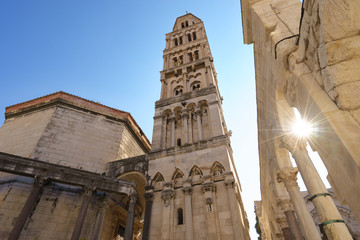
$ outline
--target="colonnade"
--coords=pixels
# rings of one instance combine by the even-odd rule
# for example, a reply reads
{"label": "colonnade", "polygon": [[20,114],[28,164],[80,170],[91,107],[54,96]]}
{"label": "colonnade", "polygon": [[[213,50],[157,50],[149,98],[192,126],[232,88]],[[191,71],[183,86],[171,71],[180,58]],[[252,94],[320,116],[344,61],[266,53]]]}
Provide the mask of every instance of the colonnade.
{"label": "colonnade", "polygon": [[[42,195],[44,188],[49,182],[47,177],[39,176],[34,177],[34,182],[32,190],[21,211],[17,218],[13,228],[9,235],[8,240],[18,240],[24,227],[31,214],[34,210]],[[87,211],[92,195],[96,192],[96,188],[92,186],[83,186],[82,202],[72,233],[71,240],[77,240],[79,239],[84,222]],[[135,213],[135,208],[138,195],[135,190],[129,195],[130,203],[129,202],[128,212],[125,231],[125,240],[132,240],[133,234],[133,228]],[[94,230],[92,235],[99,236],[101,232],[101,226],[95,226],[95,230]],[[98,225],[102,223],[103,219],[97,219],[96,222]],[[102,218],[103,218],[105,214],[101,214]]]}
{"label": "colonnade", "polygon": [[[298,137],[290,135],[285,135],[281,137],[282,142],[281,147],[285,148],[290,152],[296,163],[297,168],[284,168],[279,170],[277,176],[279,182],[283,182],[288,192],[296,214],[299,225],[306,240],[321,240],[320,234],[310,214],[307,209],[303,196],[301,196],[299,188],[296,181],[297,179],[296,174],[299,170],[310,196],[309,200],[313,203],[319,216],[321,221],[320,225],[324,230],[328,239],[340,239],[349,240],[353,239],[335,204],[327,190],[311,160],[306,149],[306,139],[303,137]],[[294,225],[293,217],[288,213],[286,217],[289,223],[289,227]],[[296,237],[296,239],[301,239],[301,234],[299,237],[299,231],[292,227],[292,232]]]}
{"label": "colonnade", "polygon": [[[190,144],[194,143],[194,125],[193,127],[194,122],[191,114],[196,117],[197,140],[201,142],[204,138],[203,131],[203,123],[202,125],[203,120],[202,107],[197,105],[195,108],[191,109],[185,108],[180,111],[174,111],[169,114],[164,116],[162,126],[163,124],[162,145],[168,147],[175,147],[175,145],[179,145]],[[181,134],[177,137],[176,130],[176,121],[181,120]],[[169,140],[168,135],[170,133],[170,145],[166,142]],[[176,143],[176,139],[180,139],[181,143]]]}

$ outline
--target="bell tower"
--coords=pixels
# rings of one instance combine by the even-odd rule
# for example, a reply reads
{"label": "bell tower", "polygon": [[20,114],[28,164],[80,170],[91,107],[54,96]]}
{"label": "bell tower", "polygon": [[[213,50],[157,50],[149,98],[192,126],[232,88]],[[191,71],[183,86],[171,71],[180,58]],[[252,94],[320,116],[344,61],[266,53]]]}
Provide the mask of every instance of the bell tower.
{"label": "bell tower", "polygon": [[166,34],[166,47],[163,52],[164,65],[161,74],[161,97],[155,104],[155,111],[152,144],[152,149],[149,155],[149,171],[150,179],[147,194],[152,196],[152,209],[150,215],[149,239],[184,239],[188,240],[211,239],[249,239],[247,218],[243,206],[240,185],[235,168],[230,143],[230,137],[231,133],[227,130],[222,109],[222,99],[219,92],[216,73],[203,22],[192,14],[188,13],[176,19],[172,32]]}

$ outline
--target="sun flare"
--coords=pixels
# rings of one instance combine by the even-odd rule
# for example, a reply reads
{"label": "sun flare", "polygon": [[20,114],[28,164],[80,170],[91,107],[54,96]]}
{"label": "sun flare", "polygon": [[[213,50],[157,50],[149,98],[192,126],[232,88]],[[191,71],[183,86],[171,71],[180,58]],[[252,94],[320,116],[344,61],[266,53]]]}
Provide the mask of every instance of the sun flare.
{"label": "sun flare", "polygon": [[297,136],[300,137],[307,137],[312,133],[313,129],[310,123],[300,118],[299,118],[297,119],[296,119],[292,126],[292,133]]}

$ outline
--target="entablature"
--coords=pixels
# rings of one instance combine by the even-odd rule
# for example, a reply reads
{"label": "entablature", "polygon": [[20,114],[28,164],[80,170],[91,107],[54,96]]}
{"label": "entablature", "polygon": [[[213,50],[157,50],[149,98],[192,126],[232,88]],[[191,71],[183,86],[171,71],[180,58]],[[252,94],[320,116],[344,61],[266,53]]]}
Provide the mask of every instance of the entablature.
{"label": "entablature", "polygon": [[183,102],[183,101],[195,98],[202,96],[208,95],[213,93],[217,93],[216,88],[214,85],[210,85],[210,86],[194,91],[188,92],[175,97],[172,97],[164,99],[159,100],[155,102],[155,108],[165,107],[166,106],[179,102]]}

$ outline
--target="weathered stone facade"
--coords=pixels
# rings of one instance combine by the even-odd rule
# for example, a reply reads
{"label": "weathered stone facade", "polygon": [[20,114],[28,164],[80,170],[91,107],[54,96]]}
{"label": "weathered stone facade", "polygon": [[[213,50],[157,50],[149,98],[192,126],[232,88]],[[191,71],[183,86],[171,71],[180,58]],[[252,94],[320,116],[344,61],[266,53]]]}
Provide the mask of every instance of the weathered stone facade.
{"label": "weathered stone facade", "polygon": [[[139,196],[133,212],[134,220],[133,232],[137,239],[141,238],[145,204],[143,195],[145,191],[147,164],[146,155],[150,148],[150,144],[130,114],[101,105],[63,92],[59,92],[31,101],[8,107],[6,111],[6,121],[0,129],[1,174],[0,185],[0,239],[75,239],[114,239],[118,233],[124,236],[130,209],[132,193]],[[38,179],[43,179],[43,184],[39,185]]]}
{"label": "weathered stone facade", "polygon": [[153,196],[152,212],[149,235],[151,239],[197,239],[249,239],[247,216],[243,208],[240,185],[234,165],[230,140],[231,133],[227,130],[222,111],[222,99],[219,92],[215,70],[203,23],[200,19],[191,14],[187,14],[176,19],[172,33],[166,34],[166,47],[163,53],[164,67],[161,73],[161,95],[155,106],[154,126],[152,142],[152,149],[149,155],[149,172]]}
{"label": "weathered stone facade", "polygon": [[296,172],[289,158],[289,151],[295,160],[300,173],[313,200],[328,239],[352,239],[339,213],[319,177],[304,147],[284,143],[284,136],[291,138],[290,127],[295,118],[291,107],[295,107],[300,113],[302,117],[312,123],[316,131],[307,139],[310,146],[317,151],[328,171],[328,179],[339,201],[348,204],[356,218],[360,220],[360,207],[358,200],[360,193],[359,185],[353,183],[360,181],[360,150],[358,146],[360,142],[360,131],[358,111],[359,99],[359,78],[358,74],[360,15],[359,17],[360,2],[356,0],[305,0],[301,2],[296,0],[241,0],[244,37],[245,44],[254,44],[258,116],[260,169],[262,198],[260,222],[262,227],[264,239],[286,239],[285,229],[291,226],[278,224],[285,215],[281,202],[290,201],[303,235],[306,239],[321,239],[320,234],[306,208],[296,183]]}

